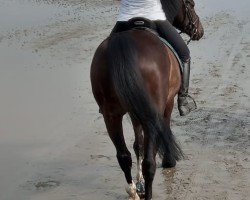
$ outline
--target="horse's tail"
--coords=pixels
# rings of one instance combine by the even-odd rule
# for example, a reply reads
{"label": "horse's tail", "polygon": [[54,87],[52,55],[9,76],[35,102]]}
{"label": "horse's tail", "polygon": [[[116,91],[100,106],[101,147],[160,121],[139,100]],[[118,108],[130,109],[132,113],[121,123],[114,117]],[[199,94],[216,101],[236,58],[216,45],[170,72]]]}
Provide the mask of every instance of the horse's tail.
{"label": "horse's tail", "polygon": [[131,117],[140,122],[144,131],[144,134],[148,136],[154,143],[158,149],[158,152],[160,156],[166,155],[173,159],[178,160],[183,156],[181,149],[175,141],[175,139],[169,127],[166,123],[161,115],[157,112],[155,107],[150,100],[149,96],[146,91],[141,74],[137,66],[138,61],[137,50],[134,40],[130,34],[126,33],[119,33],[111,36],[108,43],[108,47],[107,51],[109,66],[109,72],[112,78],[113,83],[114,87],[119,99],[123,105],[127,108],[129,113]]}

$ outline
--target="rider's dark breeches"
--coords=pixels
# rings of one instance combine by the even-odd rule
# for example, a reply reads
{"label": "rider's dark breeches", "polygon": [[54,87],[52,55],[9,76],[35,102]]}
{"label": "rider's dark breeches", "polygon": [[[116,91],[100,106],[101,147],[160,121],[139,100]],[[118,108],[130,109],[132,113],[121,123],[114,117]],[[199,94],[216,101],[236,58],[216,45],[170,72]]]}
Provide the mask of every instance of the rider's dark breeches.
{"label": "rider's dark breeches", "polygon": [[187,45],[182,38],[175,28],[166,20],[167,21],[155,21],[158,34],[163,38],[169,42],[173,47],[178,54],[180,58],[183,62],[185,62],[190,59],[190,52],[187,46]]}
{"label": "rider's dark breeches", "polygon": [[[166,20],[167,21],[163,21],[157,20],[158,21],[154,21],[156,26],[156,30],[160,36],[169,42],[173,47],[178,54],[180,58],[183,62],[185,62],[190,59],[190,52],[186,44],[175,28]],[[127,22],[118,21],[112,31],[112,33],[118,32],[125,31],[127,27],[126,26]]]}

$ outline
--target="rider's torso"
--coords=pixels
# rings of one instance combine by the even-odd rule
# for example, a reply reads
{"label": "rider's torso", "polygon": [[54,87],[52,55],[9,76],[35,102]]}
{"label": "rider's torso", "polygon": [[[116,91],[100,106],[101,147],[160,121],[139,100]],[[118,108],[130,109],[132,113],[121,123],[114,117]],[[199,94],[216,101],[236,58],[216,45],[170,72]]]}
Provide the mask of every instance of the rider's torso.
{"label": "rider's torso", "polygon": [[121,0],[120,10],[119,15],[117,21],[127,21],[132,18],[137,17],[143,17],[152,20],[166,20],[166,17],[161,5],[160,0]]}

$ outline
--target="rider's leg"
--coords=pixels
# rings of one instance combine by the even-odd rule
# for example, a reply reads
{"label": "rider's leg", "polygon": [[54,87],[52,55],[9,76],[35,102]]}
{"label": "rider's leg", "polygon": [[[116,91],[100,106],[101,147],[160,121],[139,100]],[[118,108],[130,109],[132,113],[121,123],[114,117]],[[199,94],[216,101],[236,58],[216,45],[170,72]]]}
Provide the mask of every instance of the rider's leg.
{"label": "rider's leg", "polygon": [[186,44],[180,35],[177,31],[173,26],[173,25],[168,22],[167,20],[165,21],[157,20],[155,22],[158,34],[165,39],[172,45],[182,61],[185,62],[190,59],[190,52]]}
{"label": "rider's leg", "polygon": [[197,108],[196,104],[194,100],[188,93],[189,86],[190,68],[190,52],[186,44],[182,38],[178,33],[174,27],[167,21],[155,21],[157,29],[157,31],[161,37],[162,37],[168,41],[173,47],[178,54],[183,63],[184,67],[183,73],[182,76],[182,83],[178,96],[178,108],[181,116],[187,115],[190,112],[196,109]]}
{"label": "rider's leg", "polygon": [[186,115],[197,108],[196,103],[192,97],[188,94],[189,85],[190,71],[190,58],[188,61],[183,63],[184,65],[184,67],[182,77],[182,83],[181,87],[179,91],[178,98],[177,103],[178,101],[178,109],[181,116],[185,116]]}

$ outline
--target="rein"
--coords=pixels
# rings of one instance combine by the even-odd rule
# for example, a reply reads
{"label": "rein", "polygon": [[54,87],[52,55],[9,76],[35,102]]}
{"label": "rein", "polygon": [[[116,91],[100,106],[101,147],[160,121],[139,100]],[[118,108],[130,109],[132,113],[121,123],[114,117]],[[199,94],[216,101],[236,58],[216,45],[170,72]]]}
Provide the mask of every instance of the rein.
{"label": "rein", "polygon": [[191,35],[189,40],[187,41],[187,45],[188,45],[197,33],[198,31],[198,26],[197,28],[196,24],[199,19],[197,15],[196,19],[193,19],[193,17],[188,6],[190,3],[190,1],[188,0],[182,0],[184,4],[185,8],[185,17],[183,23],[184,24],[187,18],[188,20],[188,24],[185,28],[183,32],[182,30],[179,34],[183,33],[186,30],[190,30],[192,31],[192,35]]}

